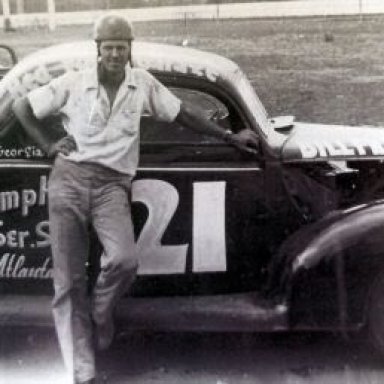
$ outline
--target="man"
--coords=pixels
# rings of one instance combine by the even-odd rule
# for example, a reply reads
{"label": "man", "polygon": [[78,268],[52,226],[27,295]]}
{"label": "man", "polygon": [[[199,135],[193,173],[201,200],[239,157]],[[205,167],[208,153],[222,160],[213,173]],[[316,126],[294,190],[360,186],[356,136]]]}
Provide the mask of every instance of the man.
{"label": "man", "polygon": [[[163,121],[174,121],[201,132],[224,139],[241,149],[253,151],[247,144],[256,146],[258,142],[255,132],[245,130],[236,134],[228,133],[215,124],[202,118],[191,110],[187,110],[173,94],[146,71],[130,67],[131,43],[133,38],[131,24],[121,17],[116,15],[106,15],[95,24],[94,35],[97,44],[98,60],[95,68],[76,72],[69,72],[15,102],[14,111],[30,136],[55,160],[49,182],[49,212],[54,274],[55,294],[53,304],[55,324],[65,364],[74,383],[94,383],[96,375],[93,343],[95,339],[98,348],[103,349],[109,346],[114,335],[112,313],[116,301],[133,281],[137,268],[129,195],[132,178],[135,174],[138,162],[140,116],[144,111]],[[86,263],[89,243],[88,228],[91,223],[102,245],[101,268],[90,299],[87,295]],[[51,143],[38,120],[57,113],[61,114],[64,127],[68,135],[56,142]]]}

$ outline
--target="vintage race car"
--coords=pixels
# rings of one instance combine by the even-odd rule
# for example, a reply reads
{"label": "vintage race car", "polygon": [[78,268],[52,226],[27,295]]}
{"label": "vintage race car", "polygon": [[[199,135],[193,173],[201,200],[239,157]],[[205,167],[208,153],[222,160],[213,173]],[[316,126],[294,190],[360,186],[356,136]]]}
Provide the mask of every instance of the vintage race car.
{"label": "vintage race car", "polygon": [[[133,65],[148,69],[186,103],[192,103],[204,116],[235,132],[247,126],[256,131],[261,139],[258,155],[243,153],[219,140],[199,135],[175,123],[161,123],[143,115],[141,133],[141,160],[132,195],[134,221],[140,260],[139,276],[131,292],[118,304],[117,317],[120,326],[129,329],[259,332],[293,330],[338,330],[344,333],[366,329],[378,350],[384,354],[384,202],[381,198],[384,184],[384,129],[375,127],[332,126],[297,122],[290,116],[270,118],[249,81],[236,64],[226,58],[188,48],[133,42]],[[50,306],[52,269],[47,211],[47,182],[51,164],[42,150],[30,141],[13,115],[11,107],[15,98],[65,72],[94,64],[95,43],[86,41],[56,46],[42,50],[24,59],[10,70],[0,82],[0,324],[52,324]],[[94,241],[90,251],[89,273],[91,282],[95,274],[100,246]],[[64,133],[56,117],[43,122],[55,139]]]}

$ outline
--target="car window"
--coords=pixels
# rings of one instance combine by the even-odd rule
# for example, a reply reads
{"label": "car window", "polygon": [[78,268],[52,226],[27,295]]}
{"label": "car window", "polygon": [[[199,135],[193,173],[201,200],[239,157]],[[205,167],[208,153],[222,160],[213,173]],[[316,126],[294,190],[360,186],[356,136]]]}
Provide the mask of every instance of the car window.
{"label": "car window", "polygon": [[[202,135],[182,126],[175,122],[171,123],[158,122],[149,116],[143,116],[141,124],[141,138],[142,142],[161,143],[181,143],[185,144],[190,143],[215,143],[221,141],[213,137]],[[228,109],[224,103],[208,93],[198,90],[184,88],[168,87],[186,106],[191,106],[206,118],[214,121],[226,129],[231,129],[230,117]]]}

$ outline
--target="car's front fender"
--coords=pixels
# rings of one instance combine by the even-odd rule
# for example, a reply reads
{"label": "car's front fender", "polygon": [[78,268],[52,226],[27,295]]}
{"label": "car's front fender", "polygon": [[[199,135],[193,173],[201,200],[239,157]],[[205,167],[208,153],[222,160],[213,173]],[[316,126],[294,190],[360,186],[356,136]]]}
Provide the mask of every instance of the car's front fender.
{"label": "car's front fender", "polygon": [[322,220],[319,224],[315,224],[313,229],[316,229],[315,235],[310,237],[302,249],[296,256],[292,263],[292,273],[295,274],[301,269],[309,269],[314,267],[321,261],[339,254],[345,250],[353,248],[357,246],[363,241],[364,243],[368,242],[368,249],[376,251],[375,253],[379,253],[383,252],[383,266],[384,264],[384,202],[383,200],[354,207],[347,210],[341,211]]}
{"label": "car's front fender", "polygon": [[338,325],[345,327],[361,325],[364,318],[364,306],[369,287],[375,276],[384,266],[384,201],[381,200],[353,207],[346,210],[335,211],[315,223],[306,226],[295,233],[284,243],[272,264],[270,286],[290,303],[292,323],[297,326],[297,320],[302,324],[298,326],[325,327]]}

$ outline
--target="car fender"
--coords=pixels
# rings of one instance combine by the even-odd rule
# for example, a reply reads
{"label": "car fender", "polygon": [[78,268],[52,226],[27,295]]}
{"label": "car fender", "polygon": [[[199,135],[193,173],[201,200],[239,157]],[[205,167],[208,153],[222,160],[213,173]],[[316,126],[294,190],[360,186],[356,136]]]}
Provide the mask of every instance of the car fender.
{"label": "car fender", "polygon": [[377,253],[384,252],[384,238],[383,234],[384,224],[384,199],[367,204],[362,204],[327,216],[311,229],[312,235],[304,245],[303,249],[299,252],[293,261],[291,266],[292,274],[298,273],[299,270],[313,268],[323,260],[339,254],[345,250],[353,248],[362,241],[366,242],[368,238],[370,245],[368,250]]}
{"label": "car fender", "polygon": [[[300,326],[324,327],[336,325],[329,322],[336,318],[339,322],[339,326],[360,326],[364,319],[364,307],[369,288],[376,275],[384,266],[384,200],[379,200],[356,206],[343,210],[333,211],[321,219],[298,230],[285,241],[273,259],[270,270],[270,280],[268,286],[268,293],[289,303],[291,323],[297,325],[296,320],[303,322]],[[333,313],[333,317],[325,315]]]}
{"label": "car fender", "polygon": [[270,277],[267,291],[273,291],[286,292],[288,283],[302,271],[312,269],[322,262],[330,259],[349,249],[356,247],[362,242],[367,245],[366,252],[373,254],[384,254],[384,199],[359,205],[343,210],[335,210],[315,222],[302,227],[287,238],[271,261],[269,272]]}

